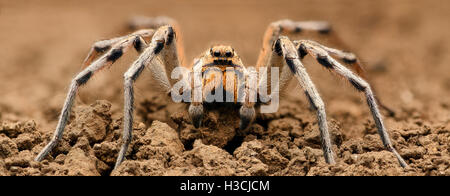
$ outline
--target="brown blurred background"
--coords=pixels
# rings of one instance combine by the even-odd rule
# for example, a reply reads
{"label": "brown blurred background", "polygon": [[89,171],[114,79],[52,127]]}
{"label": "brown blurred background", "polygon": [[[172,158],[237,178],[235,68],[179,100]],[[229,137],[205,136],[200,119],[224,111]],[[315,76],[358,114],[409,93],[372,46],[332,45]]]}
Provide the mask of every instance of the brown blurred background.
{"label": "brown blurred background", "polygon": [[[5,111],[36,120],[37,124],[50,132],[56,123],[56,116],[63,103],[66,91],[72,77],[81,70],[81,64],[91,45],[97,40],[118,36],[130,17],[136,15],[152,16],[165,15],[176,19],[180,24],[184,39],[185,51],[189,64],[192,58],[216,42],[232,44],[242,57],[245,64],[252,65],[256,62],[265,28],[272,21],[287,18],[295,20],[325,20],[330,22],[337,33],[345,42],[349,49],[359,55],[363,62],[368,75],[383,102],[398,112],[397,119],[393,118],[390,126],[404,115],[416,115],[432,122],[449,120],[450,97],[449,38],[450,1],[441,0],[415,1],[397,0],[393,1],[377,0],[269,1],[265,0],[187,1],[122,1],[48,0],[32,1],[16,0],[12,1],[0,0],[0,43],[2,52],[0,54],[0,112]],[[368,111],[359,94],[343,81],[329,73],[308,57],[305,64],[312,78],[316,82],[326,104],[328,113],[333,117],[346,122],[346,126],[351,126],[359,115],[369,119]],[[122,101],[122,74],[136,57],[136,52],[130,52],[110,69],[98,74],[81,91],[76,104],[84,103],[88,104],[97,99],[106,99],[113,102],[113,107],[120,116]],[[143,78],[138,81],[137,90],[138,102],[153,92],[148,74],[144,74]],[[293,90],[286,95],[291,102],[302,101],[303,95]],[[300,87],[291,84],[300,92]]]}

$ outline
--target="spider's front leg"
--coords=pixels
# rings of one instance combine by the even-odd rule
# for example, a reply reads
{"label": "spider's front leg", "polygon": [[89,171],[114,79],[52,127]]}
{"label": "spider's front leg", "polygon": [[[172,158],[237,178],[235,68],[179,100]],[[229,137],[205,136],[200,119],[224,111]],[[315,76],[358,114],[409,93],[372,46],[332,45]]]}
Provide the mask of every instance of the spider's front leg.
{"label": "spider's front leg", "polygon": [[[158,83],[161,88],[167,93],[169,92],[176,81],[168,77],[175,68],[179,66],[179,63],[175,38],[175,32],[171,26],[166,25],[159,28],[155,33],[149,45],[127,71],[124,75],[124,119],[123,142],[115,165],[115,169],[120,165],[124,158],[127,150],[132,138],[132,130],[134,106],[134,94],[133,85],[146,66],[149,68],[153,77]],[[158,56],[159,58],[154,58]]]}
{"label": "spider's front leg", "polygon": [[[279,36],[285,35],[291,38],[296,38],[305,34],[306,33],[311,32],[315,34],[323,35],[329,40],[340,47],[345,47],[344,43],[339,37],[336,32],[332,31],[332,27],[328,22],[324,21],[294,21],[287,19],[276,21],[271,23],[266,30],[263,41],[263,46],[261,50],[260,55],[258,59],[257,65],[263,65],[267,64],[270,59],[270,49]],[[355,70],[357,74],[365,78],[364,70],[359,60],[354,54],[346,52],[346,53],[339,52],[337,53],[332,53],[342,59],[345,63]]]}
{"label": "spider's front leg", "polygon": [[402,167],[409,167],[404,160],[396,150],[391,142],[382,119],[374,94],[369,84],[362,78],[341,64],[329,55],[340,51],[338,50],[326,47],[316,42],[308,40],[301,40],[296,42],[298,50],[298,53],[304,55],[308,54],[315,58],[317,61],[327,69],[335,72],[348,80],[349,83],[353,86],[360,92],[364,93],[366,97],[366,100],[371,112],[380,136],[383,143],[386,149],[390,151],[395,155],[399,162]]}
{"label": "spider's front leg", "polygon": [[[154,31],[150,29],[146,30],[141,30],[129,35],[108,40],[101,41],[94,44],[85,61],[85,64],[90,64],[86,68],[77,75],[72,81],[58,121],[57,127],[51,140],[41,151],[35,159],[37,161],[41,161],[57,144],[62,137],[63,132],[68,120],[69,116],[77,91],[79,87],[87,83],[94,74],[103,68],[111,65],[117,60],[133,46],[138,52],[142,51],[145,46],[145,40],[153,36]],[[100,54],[104,54],[93,62],[92,62],[94,58]]]}
{"label": "spider's front leg", "polygon": [[[265,33],[263,41],[263,46],[260,53],[257,64],[258,67],[267,65],[271,59],[271,55],[270,50],[274,43],[281,35],[285,35],[291,38],[297,38],[303,35],[308,32],[311,32],[316,34],[323,35],[330,41],[335,45],[341,47],[346,48],[345,44],[339,37],[335,31],[332,31],[332,27],[328,22],[324,21],[294,21],[287,19],[273,22],[269,25]],[[328,48],[331,55],[336,57],[340,59],[349,67],[356,72],[356,74],[366,80],[367,80],[363,67],[360,61],[356,56],[356,55],[350,52],[346,52],[339,50]],[[385,105],[377,98],[375,98],[379,105],[383,109],[387,112],[389,116],[394,116],[395,112],[391,109]]]}
{"label": "spider's front leg", "polygon": [[[319,94],[300,60],[300,58],[294,45],[286,36],[282,36],[273,43],[272,51],[266,66],[266,71],[264,72],[260,82],[259,88],[265,88],[265,84],[269,90],[271,85],[278,85],[275,89],[282,90],[294,75],[297,79],[304,90],[304,92],[312,107],[317,113],[317,118],[320,132],[323,154],[324,152],[325,161],[330,164],[335,164],[328,128],[326,117],[325,106]],[[271,84],[271,67],[279,67],[279,84]],[[274,94],[278,92],[271,92],[272,99]]]}

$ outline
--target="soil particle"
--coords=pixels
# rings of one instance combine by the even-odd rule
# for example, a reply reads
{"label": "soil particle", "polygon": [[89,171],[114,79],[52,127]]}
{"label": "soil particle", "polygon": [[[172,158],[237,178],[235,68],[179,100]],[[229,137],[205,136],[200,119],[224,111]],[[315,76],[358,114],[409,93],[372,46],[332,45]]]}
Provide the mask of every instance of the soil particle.
{"label": "soil particle", "polygon": [[180,137],[182,141],[185,146],[191,146],[193,142],[197,139],[201,139],[204,144],[209,144],[214,145],[219,147],[223,147],[227,145],[234,137],[238,129],[239,115],[233,108],[224,107],[217,110],[212,110],[207,111],[203,118],[202,127],[198,128],[194,128],[192,124],[191,125],[191,120],[186,111],[181,112],[173,114],[171,117],[174,122],[178,124],[178,128],[180,133]]}
{"label": "soil particle", "polygon": [[111,122],[111,115],[110,111],[111,103],[104,101],[98,101],[90,106],[82,106],[78,107],[75,111],[75,117],[73,122],[68,126],[70,130],[67,132],[71,133],[68,136],[71,142],[75,141],[79,138],[83,136],[87,137],[90,143],[96,143],[102,141],[106,136],[108,130],[109,132],[109,126]]}
{"label": "soil particle", "polygon": [[18,149],[17,144],[12,141],[14,140],[12,140],[8,137],[3,134],[1,134],[0,137],[0,158],[4,158],[15,155],[18,153]]}
{"label": "soil particle", "polygon": [[68,171],[67,175],[74,175],[78,176],[80,175],[85,176],[89,176],[100,175],[96,168],[95,159],[94,157],[89,157],[89,155],[86,155],[85,151],[79,148],[73,148],[67,155],[64,162],[64,166],[68,168]]}

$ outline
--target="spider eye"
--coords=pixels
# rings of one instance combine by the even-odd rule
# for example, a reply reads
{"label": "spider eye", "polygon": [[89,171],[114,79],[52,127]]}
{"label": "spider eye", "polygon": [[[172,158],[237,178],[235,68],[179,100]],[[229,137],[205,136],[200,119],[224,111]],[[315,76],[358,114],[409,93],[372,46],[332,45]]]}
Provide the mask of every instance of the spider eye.
{"label": "spider eye", "polygon": [[218,51],[214,51],[213,54],[213,56],[218,57],[220,56],[220,52]]}
{"label": "spider eye", "polygon": [[232,57],[233,55],[234,54],[230,51],[227,51],[225,54],[226,57]]}

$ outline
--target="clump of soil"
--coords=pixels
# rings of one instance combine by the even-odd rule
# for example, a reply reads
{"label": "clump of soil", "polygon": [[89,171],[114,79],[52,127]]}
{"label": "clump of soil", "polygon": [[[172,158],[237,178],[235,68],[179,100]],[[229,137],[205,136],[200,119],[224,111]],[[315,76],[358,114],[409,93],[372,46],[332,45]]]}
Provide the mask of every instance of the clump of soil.
{"label": "clump of soil", "polygon": [[183,143],[188,149],[192,148],[192,145],[196,139],[202,140],[202,143],[209,145],[214,145],[221,148],[230,148],[231,143],[230,142],[233,138],[237,137],[239,124],[239,108],[232,105],[233,106],[227,107],[216,107],[213,111],[208,108],[204,108],[206,109],[202,122],[202,126],[198,128],[194,128],[191,122],[191,120],[186,110],[172,114],[171,119],[178,125],[178,129],[180,134],[180,138]]}
{"label": "clump of soil", "polygon": [[97,101],[89,106],[84,105],[74,108],[71,121],[66,129],[62,140],[44,161],[36,163],[33,159],[49,140],[52,134],[41,134],[33,120],[3,120],[0,126],[0,175],[241,175],[245,176],[252,175],[450,175],[450,123],[431,126],[415,122],[402,129],[391,130],[390,134],[395,146],[411,167],[407,169],[400,167],[394,155],[384,149],[376,130],[369,122],[366,126],[366,132],[362,138],[349,138],[345,136],[339,123],[331,118],[329,125],[337,164],[329,165],[324,162],[316,119],[311,115],[291,115],[285,112],[289,106],[283,106],[273,119],[260,117],[247,131],[240,131],[236,123],[224,119],[236,119],[234,113],[225,113],[223,108],[208,112],[204,120],[204,127],[199,129],[193,128],[185,111],[173,114],[172,118],[177,125],[176,129],[163,122],[155,120],[148,127],[143,123],[135,122],[133,126],[133,138],[125,160],[118,169],[112,171],[121,143],[122,118],[111,118],[111,104],[106,101]]}
{"label": "clump of soil", "polygon": [[0,150],[4,159],[0,160],[2,166],[1,175],[96,175],[107,174],[111,169],[107,164],[96,156],[96,145],[115,139],[113,130],[114,122],[112,122],[110,110],[111,104],[105,101],[98,101],[89,106],[79,106],[74,109],[72,121],[67,127],[62,139],[51,153],[41,162],[35,162],[34,158],[49,141],[52,135],[49,133],[42,135],[38,130],[35,121],[19,121],[17,122],[3,121],[0,127],[0,135],[1,141]]}

